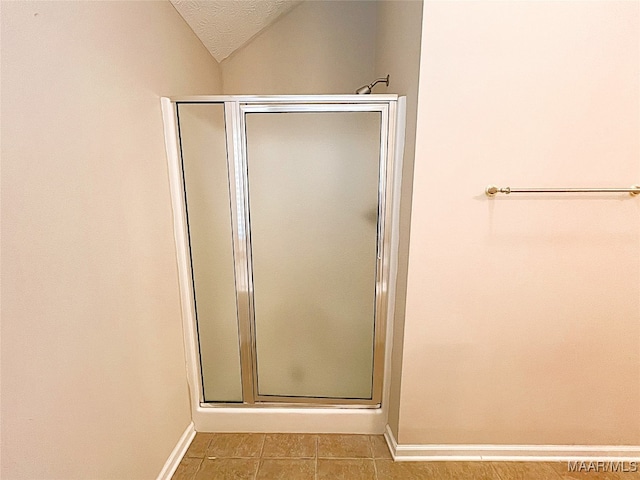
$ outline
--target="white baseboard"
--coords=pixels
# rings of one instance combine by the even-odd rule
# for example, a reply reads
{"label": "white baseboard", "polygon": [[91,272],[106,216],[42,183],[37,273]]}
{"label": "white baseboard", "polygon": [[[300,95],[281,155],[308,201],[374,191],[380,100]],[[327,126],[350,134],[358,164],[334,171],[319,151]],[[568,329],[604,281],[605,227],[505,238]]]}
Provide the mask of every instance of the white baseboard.
{"label": "white baseboard", "polygon": [[481,444],[477,445],[441,444],[407,445],[399,445],[396,440],[388,424],[384,435],[394,460],[399,461],[546,461],[640,461],[640,446],[581,445],[499,445]]}
{"label": "white baseboard", "polygon": [[164,465],[156,480],[170,480],[178,467],[188,448],[196,435],[196,432],[193,421],[187,427],[178,441]]}

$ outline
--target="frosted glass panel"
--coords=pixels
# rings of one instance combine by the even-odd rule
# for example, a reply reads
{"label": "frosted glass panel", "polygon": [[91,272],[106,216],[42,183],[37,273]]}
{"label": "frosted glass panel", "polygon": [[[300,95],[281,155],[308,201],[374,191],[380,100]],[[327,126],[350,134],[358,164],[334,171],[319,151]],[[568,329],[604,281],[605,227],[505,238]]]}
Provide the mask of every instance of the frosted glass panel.
{"label": "frosted glass panel", "polygon": [[372,395],[372,387],[379,160],[381,114],[376,112],[312,113],[250,113],[246,115],[247,150],[254,292],[255,336],[257,359],[258,395],[296,396],[369,399]]}
{"label": "frosted glass panel", "polygon": [[231,221],[224,114],[223,104],[179,104],[178,110],[192,266],[205,401],[242,401],[242,390],[236,304]]}

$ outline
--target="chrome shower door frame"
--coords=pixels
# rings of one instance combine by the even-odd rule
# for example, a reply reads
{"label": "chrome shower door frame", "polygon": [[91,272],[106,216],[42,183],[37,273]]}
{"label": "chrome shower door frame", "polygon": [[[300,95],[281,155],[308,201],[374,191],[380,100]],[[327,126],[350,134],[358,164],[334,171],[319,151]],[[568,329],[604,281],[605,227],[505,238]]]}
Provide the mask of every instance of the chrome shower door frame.
{"label": "chrome shower door frame", "polygon": [[[395,159],[397,151],[396,126],[398,99],[396,95],[325,95],[321,96],[204,96],[164,99],[165,127],[169,157],[180,158],[179,133],[177,125],[172,128],[166,125],[178,115],[176,105],[185,103],[212,104],[224,104],[232,227],[243,403],[205,402],[193,293],[184,190],[181,162],[169,160],[181,293],[185,326],[185,339],[191,388],[197,393],[198,407],[320,406],[324,407],[377,408],[382,404],[388,330],[388,307],[392,278],[392,226],[394,222],[394,200],[400,194],[393,189],[397,185]],[[288,396],[262,396],[258,394],[252,270],[247,148],[245,116],[250,113],[287,113],[292,112],[375,112],[381,114],[379,158],[377,244],[375,292],[372,399],[319,398]]]}

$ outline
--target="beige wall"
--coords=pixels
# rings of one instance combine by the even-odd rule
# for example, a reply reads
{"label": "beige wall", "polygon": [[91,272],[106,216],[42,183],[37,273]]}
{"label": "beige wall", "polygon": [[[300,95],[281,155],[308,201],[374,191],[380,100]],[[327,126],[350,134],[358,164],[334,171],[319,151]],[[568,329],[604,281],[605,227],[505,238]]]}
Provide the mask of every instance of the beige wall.
{"label": "beige wall", "polygon": [[487,200],[483,192],[486,183],[516,186],[627,186],[640,181],[639,56],[639,2],[510,2],[477,1],[425,3],[408,288],[398,442],[405,444],[640,444],[640,199],[623,195],[515,196]]}
{"label": "beige wall", "polygon": [[183,352],[178,288],[170,202],[159,95],[220,93],[220,69],[168,2],[2,2],[2,474],[2,479],[155,479],[190,419]]}
{"label": "beige wall", "polygon": [[376,2],[366,1],[305,1],[285,15],[245,46],[221,63],[225,94],[311,94],[352,93],[359,87],[372,81],[374,74],[376,27]]}
{"label": "beige wall", "polygon": [[397,439],[398,432],[403,336],[406,290],[413,170],[414,162],[418,85],[423,2],[418,0],[406,1],[384,0],[378,2],[376,41],[375,76],[380,78],[390,74],[390,85],[378,84],[375,89],[376,93],[396,93],[407,97],[406,129],[403,165],[398,268],[393,341],[389,414],[388,422]]}

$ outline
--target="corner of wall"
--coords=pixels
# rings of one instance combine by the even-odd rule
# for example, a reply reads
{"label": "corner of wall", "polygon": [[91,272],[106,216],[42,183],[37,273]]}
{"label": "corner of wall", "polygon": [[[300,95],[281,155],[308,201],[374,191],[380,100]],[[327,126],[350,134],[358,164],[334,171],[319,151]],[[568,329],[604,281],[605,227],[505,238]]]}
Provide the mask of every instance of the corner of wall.
{"label": "corner of wall", "polygon": [[409,239],[411,220],[411,207],[415,150],[420,54],[422,31],[422,17],[423,1],[403,2],[383,0],[377,2],[377,13],[375,75],[380,76],[390,75],[390,85],[385,89],[390,93],[395,93],[407,96],[406,120],[400,208],[398,272],[397,272],[393,332],[390,393],[389,402],[389,428],[398,439],[404,338],[404,324],[406,303]]}

